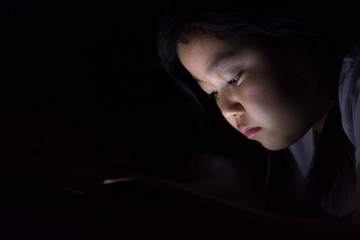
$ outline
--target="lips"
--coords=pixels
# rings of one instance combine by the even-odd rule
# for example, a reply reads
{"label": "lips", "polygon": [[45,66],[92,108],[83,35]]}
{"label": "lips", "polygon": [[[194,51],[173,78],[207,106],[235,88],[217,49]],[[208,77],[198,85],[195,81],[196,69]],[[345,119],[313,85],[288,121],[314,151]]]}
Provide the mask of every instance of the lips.
{"label": "lips", "polygon": [[239,131],[245,135],[246,137],[250,139],[254,137],[261,129],[260,127],[254,127],[240,126],[239,129]]}

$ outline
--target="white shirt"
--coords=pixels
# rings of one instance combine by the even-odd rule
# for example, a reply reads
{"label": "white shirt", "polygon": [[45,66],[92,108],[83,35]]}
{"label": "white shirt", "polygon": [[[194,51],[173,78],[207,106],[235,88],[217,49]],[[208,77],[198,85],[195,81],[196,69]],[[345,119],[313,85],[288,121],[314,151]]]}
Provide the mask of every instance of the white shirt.
{"label": "white shirt", "polygon": [[[360,74],[360,42],[344,57],[339,82],[339,104],[343,128],[346,135],[355,148],[355,153],[351,153],[350,159],[344,162],[341,171],[330,192],[327,204],[323,201],[321,205],[326,212],[338,217],[342,217],[350,213],[354,210],[355,204],[356,174],[356,170],[360,162]],[[291,194],[296,198],[300,197],[301,191],[307,175],[310,170],[311,161],[314,153],[314,146],[312,130],[311,128],[299,141],[289,147],[289,149],[293,157],[291,164],[291,180],[294,187]]]}

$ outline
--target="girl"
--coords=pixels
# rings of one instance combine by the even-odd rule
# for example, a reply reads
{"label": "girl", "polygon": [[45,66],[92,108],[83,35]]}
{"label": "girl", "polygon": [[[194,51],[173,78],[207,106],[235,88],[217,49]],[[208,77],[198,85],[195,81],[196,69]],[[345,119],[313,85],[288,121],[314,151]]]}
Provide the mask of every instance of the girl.
{"label": "girl", "polygon": [[183,3],[167,10],[161,22],[158,37],[158,51],[162,66],[194,102],[198,103],[200,110],[205,110],[201,105],[205,93],[214,100],[223,116],[231,126],[251,140],[257,141],[265,148],[269,150],[269,179],[266,192],[268,211],[292,215],[337,219],[360,224],[360,179],[359,175],[360,153],[360,100],[358,96],[360,89],[360,46],[357,42],[357,36],[352,36],[348,28],[334,29],[340,20],[347,20],[336,6],[336,22],[326,16],[335,13],[330,11],[314,9],[315,15],[291,1],[291,7],[268,5],[249,6],[243,3],[223,6],[213,6],[208,2],[199,8]]}

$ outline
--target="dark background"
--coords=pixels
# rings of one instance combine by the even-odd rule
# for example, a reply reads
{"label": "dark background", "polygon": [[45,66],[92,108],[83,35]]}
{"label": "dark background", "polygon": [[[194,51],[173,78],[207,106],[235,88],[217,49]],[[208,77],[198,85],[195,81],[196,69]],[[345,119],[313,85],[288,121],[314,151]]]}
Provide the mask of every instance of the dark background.
{"label": "dark background", "polygon": [[[139,5],[135,2],[130,4],[0,4],[2,77],[1,82],[1,159],[2,183],[16,188],[33,181],[37,184],[62,186],[77,189],[86,189],[101,184],[103,179],[138,175],[153,175],[181,180],[181,167],[189,157],[199,152],[224,155],[246,162],[262,175],[262,160],[256,160],[257,156],[263,156],[262,148],[256,143],[247,141],[227,124],[213,105],[208,106],[214,109],[208,115],[214,122],[199,122],[199,117],[191,111],[191,107],[161,67],[156,54],[156,35],[159,17],[164,5],[157,3]],[[245,157],[248,151],[251,157]]]}
{"label": "dark background", "polygon": [[[1,189],[0,234],[10,239],[42,235],[46,239],[82,236],[97,240],[93,230],[111,218],[106,213],[114,214],[116,220],[120,216],[138,219],[144,217],[151,222],[155,220],[150,217],[168,212],[174,216],[200,206],[203,212],[197,215],[212,220],[204,213],[209,211],[204,202],[198,202],[197,207],[183,197],[155,187],[142,185],[116,187],[98,191],[104,179],[132,176],[152,176],[179,181],[186,179],[185,167],[195,154],[204,153],[225,156],[233,161],[235,166],[241,169],[244,163],[263,180],[265,157],[265,152],[258,143],[249,141],[227,124],[213,104],[207,104],[211,110],[204,123],[159,64],[156,52],[156,37],[159,15],[163,10],[163,5],[159,3],[144,4],[135,2],[130,4],[0,4],[1,63],[0,98],[1,105],[0,126],[0,185]],[[166,210],[150,211],[150,209],[162,209],[165,194],[173,206]],[[86,227],[78,229],[78,218],[92,220],[83,223]],[[142,203],[143,195],[154,193],[153,199]],[[101,237],[107,232],[117,229],[117,226],[98,232]],[[89,193],[86,197],[70,192],[74,190]],[[193,216],[184,217],[190,221]]]}
{"label": "dark background", "polygon": [[[227,124],[213,104],[207,103],[210,111],[204,122],[191,110],[191,106],[159,64],[156,52],[156,36],[159,17],[164,7],[161,2],[142,3],[134,1],[130,3],[44,4],[0,4],[1,67],[0,92],[1,111],[0,120],[0,185],[1,189],[0,232],[1,236],[21,236],[27,239],[33,233],[39,240],[39,232],[46,232],[44,239],[80,238],[103,239],[104,233],[110,231],[115,240],[119,234],[117,225],[100,232],[92,231],[94,222],[100,224],[112,214],[116,217],[127,215],[136,223],[139,216],[145,217],[145,225],[154,220],[153,216],[160,215],[165,217],[161,224],[171,223],[179,215],[190,224],[195,225],[200,222],[216,224],[227,223],[239,224],[252,233],[268,235],[256,221],[247,225],[248,217],[239,222],[239,214],[230,216],[234,209],[215,208],[203,202],[172,193],[167,189],[135,183],[118,187],[97,190],[104,179],[132,176],[153,176],[180,181],[186,179],[185,165],[199,153],[228,157],[240,170],[245,165],[262,181],[264,176],[266,151],[256,142],[249,141]],[[59,218],[61,222],[75,222],[79,216],[95,220],[85,229],[75,230],[67,225],[47,225],[43,222]],[[59,191],[47,186],[90,192],[89,202],[69,192]],[[150,196],[154,188],[154,201],[147,200],[144,207],[142,191]],[[168,203],[164,212],[156,212],[164,203]],[[161,201],[164,192],[169,193],[165,201]],[[347,31],[353,27],[349,23],[343,31]],[[29,224],[35,220],[41,219],[39,224]],[[5,222],[9,229],[2,228]],[[197,208],[196,214],[190,213]],[[340,20],[343,15],[336,15]]]}

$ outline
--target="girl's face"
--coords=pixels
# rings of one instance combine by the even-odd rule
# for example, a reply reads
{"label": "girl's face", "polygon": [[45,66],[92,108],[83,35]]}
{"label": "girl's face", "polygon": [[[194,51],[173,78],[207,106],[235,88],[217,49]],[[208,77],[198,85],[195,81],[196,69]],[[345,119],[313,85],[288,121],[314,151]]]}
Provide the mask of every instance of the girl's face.
{"label": "girl's face", "polygon": [[295,79],[294,75],[281,65],[275,52],[270,46],[254,38],[244,37],[227,40],[221,40],[209,34],[195,34],[188,44],[178,43],[177,52],[181,62],[197,81],[200,86],[206,93],[214,95],[217,105],[225,119],[236,129],[251,139],[257,141],[270,150],[279,150],[287,147],[301,138],[320,118],[324,111],[321,111],[320,104],[308,88]]}

